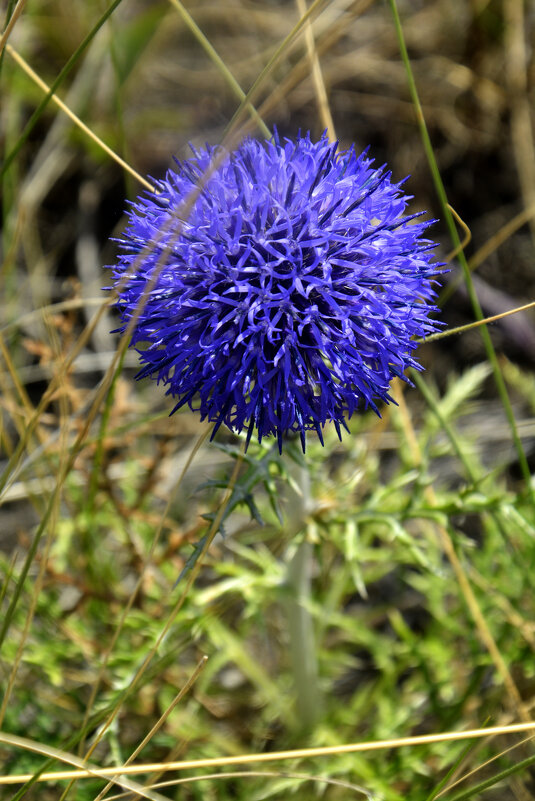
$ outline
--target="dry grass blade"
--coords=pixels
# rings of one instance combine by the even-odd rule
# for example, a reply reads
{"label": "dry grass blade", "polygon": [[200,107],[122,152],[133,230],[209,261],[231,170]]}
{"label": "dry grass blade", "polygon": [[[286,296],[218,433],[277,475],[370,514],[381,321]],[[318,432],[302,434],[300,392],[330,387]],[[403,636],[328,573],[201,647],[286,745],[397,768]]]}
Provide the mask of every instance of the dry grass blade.
{"label": "dry grass blade", "polygon": [[227,127],[225,142],[229,141],[242,124],[244,111],[249,105],[255,101],[258,93],[267,78],[279,60],[302,30],[304,25],[309,21],[318,13],[322,5],[326,5],[326,0],[314,0],[310,7],[275,50],[268,62],[247,93]]}
{"label": "dry grass blade", "polygon": [[[160,523],[157,527],[144,563],[135,586],[128,600],[123,609],[122,614],[111,641],[103,657],[97,678],[93,684],[90,697],[86,707],[82,729],[85,730],[88,721],[107,666],[125,622],[128,614],[134,603],[145,577],[161,535],[164,521],[168,514],[172,501],[196,455],[209,435],[211,429],[208,425],[197,439],[169,496],[166,506],[160,518]],[[104,729],[102,729],[89,752],[85,755],[89,757],[104,734]],[[79,749],[83,750],[84,742],[82,739]],[[195,677],[199,674],[195,673]]]}
{"label": "dry grass blade", "polygon": [[535,203],[516,215],[506,223],[483,245],[479,248],[469,260],[469,266],[472,271],[480,265],[496,250],[519,229],[535,217]]}
{"label": "dry grass blade", "polygon": [[61,301],[44,306],[20,316],[16,319],[0,328],[0,335],[1,335],[15,328],[22,327],[34,321],[42,319],[44,314],[56,314],[65,311],[73,310],[85,307],[95,307],[99,308],[107,304],[107,299],[101,298],[76,298],[71,300]]}
{"label": "dry grass blade", "polygon": [[535,301],[531,302],[499,314],[484,318],[465,325],[438,332],[427,337],[425,341],[429,342],[441,339],[468,331],[479,326],[499,321],[499,320],[512,315],[523,312],[535,307]]}
{"label": "dry grass blade", "polygon": [[[282,81],[274,88],[260,106],[258,111],[265,116],[273,113],[281,102],[290,99],[292,93],[309,75],[309,63],[307,58],[303,57],[289,69]],[[318,57],[326,55],[344,35],[347,30],[347,21],[343,12],[341,17],[326,30],[321,36],[314,40],[315,50]],[[373,4],[374,0],[354,0],[348,4],[347,13],[352,13],[354,20],[361,15]]]}
{"label": "dry grass blade", "polygon": [[[138,685],[143,675],[157,652],[175,620],[186,599],[188,593],[200,569],[205,555],[218,531],[226,509],[232,494],[242,462],[243,457],[237,459],[223,499],[216,515],[208,531],[204,545],[198,559],[189,574],[182,593],[168,616],[162,629],[154,644],[131,680],[127,695],[131,695]],[[126,697],[124,695],[99,730],[98,742],[104,735],[116,718]],[[204,432],[199,441],[198,446],[206,437],[208,432]],[[97,743],[96,741],[88,753],[91,754]],[[198,449],[195,447],[191,459]]]}
{"label": "dry grass blade", "polygon": [[[185,23],[192,32],[210,58],[216,66],[238,100],[242,102],[246,97],[245,93],[211,43],[179,0],[168,0],[177,11]],[[260,131],[262,135],[268,139],[271,137],[271,132],[264,122],[255,108],[250,102],[247,102],[246,107]]]}
{"label": "dry grass blade", "polygon": [[[312,75],[322,127],[327,133],[328,138],[332,141],[336,141],[336,135],[335,128],[330,108],[324,80],[315,43],[314,34],[311,22],[308,18],[305,27],[305,36],[308,55],[310,62],[312,71]],[[307,10],[306,0],[296,0],[297,8],[301,17],[305,17]]]}
{"label": "dry grass blade", "polygon": [[[460,559],[456,551],[450,532],[446,526],[437,523],[436,528],[440,542],[445,554],[451,565],[463,597],[477,628],[482,643],[489,653],[496,669],[502,679],[509,698],[509,702],[519,717],[528,723],[530,717],[517,686],[495,640]],[[406,404],[402,389],[401,381],[395,384],[394,397],[398,403],[415,465],[421,464],[422,454],[414,429],[410,412]],[[431,506],[435,506],[436,500],[434,488],[430,485],[425,488],[424,492]],[[422,386],[423,382],[419,381],[420,391],[427,392]]]}
{"label": "dry grass blade", "polygon": [[441,797],[463,782],[472,777],[491,764],[505,755],[526,744],[534,740],[534,735],[530,735],[522,740],[506,749],[504,749],[489,759],[484,761],[475,768],[454,781],[446,785],[436,796],[437,799]]}
{"label": "dry grass blade", "polygon": [[463,252],[469,243],[470,243],[472,236],[470,229],[457,212],[449,203],[448,206],[454,218],[463,229],[465,234],[464,238],[455,249],[448,254],[445,261],[448,263],[454,259],[462,250]]}
{"label": "dry grass blade", "polygon": [[[449,203],[444,183],[437,163],[419,95],[405,40],[403,29],[399,15],[396,0],[389,0],[392,15],[401,55],[404,65],[410,94],[412,99],[421,136],[436,190],[448,229],[458,255],[467,291],[476,319],[483,320],[484,316],[482,309],[463,250],[459,248],[461,244]],[[531,472],[523,445],[518,434],[514,413],[505,382],[500,368],[495,349],[486,326],[481,325],[480,332],[487,358],[492,367],[496,387],[508,421],[523,477],[528,492],[533,496],[533,490],[531,482]]]}
{"label": "dry grass blade", "polygon": [[[329,786],[338,787],[358,793],[373,801],[371,794],[362,787],[350,782],[317,775],[285,771],[234,771],[232,772],[222,772],[176,779],[151,785],[151,789],[159,789],[208,780],[217,781],[235,779],[259,778],[274,779],[294,779],[301,782],[312,782]],[[117,801],[126,797],[126,792],[108,797],[107,801]]]}
{"label": "dry grass blade", "polygon": [[[535,216],[535,204],[532,204],[529,208],[525,209],[506,223],[475,252],[468,261],[468,266],[471,272],[478,268],[493,253],[504,243],[518,230]],[[449,282],[440,294],[440,301],[442,305],[452,296],[462,280],[460,276]],[[468,242],[463,240],[462,248],[458,248],[447,256],[447,260],[450,261],[460,249],[464,250]],[[459,219],[463,227],[466,225]]]}
{"label": "dry grass blade", "polygon": [[[298,749],[286,751],[257,753],[206,759],[169,762],[148,763],[132,766],[108,768],[83,768],[73,771],[57,771],[44,773],[39,776],[39,781],[59,780],[95,776],[102,777],[115,776],[120,772],[125,775],[163,771],[197,769],[278,761],[387,750],[441,742],[453,742],[516,733],[535,729],[535,721],[529,722],[462,731],[441,733],[377,741],[353,743],[345,745]],[[20,747],[29,747],[28,742],[33,746],[32,750],[38,750],[37,745],[23,739],[13,737],[0,731],[0,742]],[[32,779],[32,774],[0,776],[0,784],[18,784]],[[82,760],[73,757],[73,764],[83,764]]]}
{"label": "dry grass blade", "polygon": [[26,0],[18,0],[11,16],[8,21],[0,39],[0,58],[2,54],[11,33],[18,19],[22,13],[26,4]]}
{"label": "dry grass blade", "polygon": [[[5,492],[16,478],[18,468],[22,455],[33,432],[38,425],[42,415],[74,361],[82,350],[91,336],[110,300],[100,306],[99,310],[92,320],[86,326],[82,332],[68,357],[63,360],[44,394],[36,407],[34,413],[28,421],[24,433],[20,439],[3,472],[0,477],[0,503],[3,502]],[[119,357],[117,355],[110,368],[112,374]]]}
{"label": "dry grass blade", "polygon": [[[124,766],[129,766],[157,732],[163,725],[173,710],[190,690],[204,668],[209,657],[204,656],[200,661],[186,683],[176,695],[171,703],[156,723],[147,734],[125,762]],[[110,781],[101,791],[95,799],[95,801],[100,801],[105,795],[112,785]]]}
{"label": "dry grass blade", "polygon": [[[0,708],[0,728],[3,724],[4,719],[17,677],[17,672],[22,659],[25,646],[30,633],[30,628],[34,617],[41,591],[50,550],[54,537],[59,511],[59,495],[55,494],[50,516],[50,520],[43,553],[40,561],[38,574],[34,583],[29,607],[15,657],[11,666],[11,670]],[[60,401],[62,409],[62,423],[60,427],[60,471],[68,457],[68,425],[67,421],[68,417],[65,405],[65,397]]]}
{"label": "dry grass blade", "polygon": [[155,187],[136,171],[116,153],[81,120],[55,93],[51,92],[50,88],[11,45],[7,44],[5,49],[9,54],[23,70],[48,96],[48,93],[53,101],[71,120],[77,126],[108,155],[126,171],[142,184],[146,188],[151,191],[155,191]]}
{"label": "dry grass blade", "polygon": [[[531,207],[535,200],[535,145],[533,132],[532,113],[527,92],[528,82],[529,58],[526,45],[526,22],[524,18],[524,0],[508,0],[504,5],[505,28],[506,76],[511,99],[511,128],[517,171],[526,208]],[[529,217],[533,240],[535,241],[535,220]]]}
{"label": "dry grass blade", "polygon": [[[61,750],[26,738],[0,732],[0,742],[15,748],[33,752],[57,761],[78,767],[76,773],[88,777],[95,777],[100,778],[102,775],[98,769],[94,770],[92,766],[73,754]],[[156,792],[145,788],[127,777],[118,775],[116,769],[115,774],[108,773],[105,778],[115,776],[112,780],[114,784],[118,784],[150,801],[169,801],[167,798]],[[0,784],[11,784],[16,782],[5,781],[6,777],[0,777]],[[42,773],[36,781],[42,781],[47,774]],[[24,782],[31,781],[33,775],[29,774]]]}

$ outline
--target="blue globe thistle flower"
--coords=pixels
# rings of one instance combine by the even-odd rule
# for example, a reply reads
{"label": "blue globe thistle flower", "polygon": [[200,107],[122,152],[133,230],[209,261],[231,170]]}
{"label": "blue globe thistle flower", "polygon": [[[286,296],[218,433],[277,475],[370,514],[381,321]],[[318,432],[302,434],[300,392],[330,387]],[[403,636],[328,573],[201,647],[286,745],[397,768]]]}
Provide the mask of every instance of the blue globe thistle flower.
{"label": "blue globe thistle flower", "polygon": [[433,279],[441,270],[430,252],[436,245],[422,236],[430,224],[404,214],[409,198],[383,167],[376,169],[366,153],[342,152],[325,137],[314,143],[309,135],[282,141],[276,136],[266,143],[247,138],[233,154],[209,147],[197,151],[156,183],[157,191],[138,198],[129,211],[129,224],[119,242],[121,253],[113,270],[119,293],[117,304],[125,330],[132,315],[138,315],[131,336],[144,365],[137,378],[151,377],[167,386],[167,393],[178,400],[172,412],[187,404],[218,427],[223,423],[237,433],[247,429],[247,445],[255,428],[259,439],[276,434],[280,450],[284,433],[299,432],[304,451],[306,430],[315,430],[323,445],[322,428],[331,420],[338,434],[355,411],[370,407],[379,415],[377,402],[390,402],[389,383],[410,367],[421,369],[412,354],[417,344],[412,339],[436,331]]}

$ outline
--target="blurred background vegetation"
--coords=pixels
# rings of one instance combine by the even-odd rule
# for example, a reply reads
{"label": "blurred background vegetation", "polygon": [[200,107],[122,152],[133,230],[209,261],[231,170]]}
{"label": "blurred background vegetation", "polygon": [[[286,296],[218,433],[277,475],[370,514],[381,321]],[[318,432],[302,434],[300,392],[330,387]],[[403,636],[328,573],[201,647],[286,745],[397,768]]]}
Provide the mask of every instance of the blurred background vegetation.
{"label": "blurred background vegetation", "polygon": [[[0,303],[0,518],[2,731],[83,757],[103,766],[121,765],[142,743],[137,762],[209,758],[458,730],[531,719],[535,694],[533,569],[535,557],[535,514],[525,472],[535,461],[535,328],[530,310],[504,318],[489,327],[501,377],[507,386],[525,462],[515,442],[479,328],[421,346],[419,355],[426,372],[416,389],[396,387],[398,406],[354,419],[342,444],[328,431],[325,450],[311,441],[304,460],[292,443],[281,458],[272,443],[251,446],[226,511],[223,527],[179,609],[187,579],[174,583],[217,512],[241,443],[223,430],[188,459],[204,428],[189,410],[169,418],[170,402],[153,382],[135,383],[137,355],[127,352],[116,370],[116,318],[103,307],[103,292],[127,202],[142,190],[141,184],[51,102],[33,119],[46,93],[22,69],[17,53],[50,87],[87,36],[89,40],[56,92],[85,125],[142,175],[160,176],[194,144],[220,143],[239,103],[206,46],[212,46],[245,92],[301,18],[302,6],[289,0],[173,2],[122,0],[94,35],[90,34],[109,7],[103,0],[28,0],[12,30],[1,62],[2,260]],[[496,315],[533,300],[535,287],[534,5],[518,0],[399,0],[399,12],[427,127],[449,202],[472,234],[465,251],[484,315]],[[190,783],[160,790],[170,799],[323,798],[429,799],[439,796],[526,801],[535,798],[535,773],[521,761],[535,759],[534,744],[520,735],[487,739],[469,747],[457,742],[272,764],[262,772],[202,780],[190,770]],[[396,181],[408,176],[415,209],[426,208],[438,221],[431,232],[445,261],[453,249],[425,153],[390,6],[375,0],[324,0],[312,15],[315,46],[340,147],[369,147],[377,165],[387,162]],[[324,126],[303,31],[274,62],[253,101],[268,126],[289,137],[301,129],[319,138]],[[104,786],[101,780],[0,786],[0,798],[96,799]],[[470,323],[475,316],[456,254],[439,296],[448,328]],[[35,772],[47,757],[4,738],[0,743],[0,775]],[[296,580],[301,542],[307,542],[310,573],[303,586]],[[2,22],[7,24],[16,3],[2,3]],[[148,775],[135,778],[148,787],[159,779]]]}

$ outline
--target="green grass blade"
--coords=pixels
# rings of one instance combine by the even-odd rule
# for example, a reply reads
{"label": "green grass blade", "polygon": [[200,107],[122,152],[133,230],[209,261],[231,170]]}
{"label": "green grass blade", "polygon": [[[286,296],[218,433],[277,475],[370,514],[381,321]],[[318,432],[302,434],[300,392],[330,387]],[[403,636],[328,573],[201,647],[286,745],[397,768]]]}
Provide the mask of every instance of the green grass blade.
{"label": "green grass blade", "polygon": [[[455,250],[459,250],[457,258],[462,268],[466,287],[475,316],[478,321],[485,318],[473,283],[471,274],[461,243],[454,219],[450,209],[446,192],[435,157],[431,141],[424,117],[413,73],[397,8],[396,0],[389,0],[403,63],[406,71],[410,94],[415,110],[419,129],[443,215],[447,225]],[[521,470],[529,493],[534,494],[531,485],[531,473],[518,431],[512,407],[492,342],[486,325],[481,325],[480,331],[488,359],[491,365],[496,385],[511,431]]]}
{"label": "green grass blade", "polygon": [[446,796],[445,801],[464,801],[474,796],[478,796],[485,790],[497,784],[510,776],[514,775],[535,764],[535,756],[531,756],[504,770],[470,788],[448,797]]}
{"label": "green grass blade", "polygon": [[306,22],[311,19],[325,1],[326,0],[314,0],[305,15],[302,16],[298,22],[277,48],[241,102],[225,131],[225,139],[232,136],[241,122],[242,118],[244,112],[256,97],[259,90],[275,65],[303,28]]}
{"label": "green grass blade", "polygon": [[262,135],[269,139],[271,138],[271,132],[258,113],[254,106],[247,99],[245,93],[225,63],[206,36],[179,0],[169,0],[180,15],[183,20],[215,65],[240,103],[244,103],[252,118],[256,123]]}

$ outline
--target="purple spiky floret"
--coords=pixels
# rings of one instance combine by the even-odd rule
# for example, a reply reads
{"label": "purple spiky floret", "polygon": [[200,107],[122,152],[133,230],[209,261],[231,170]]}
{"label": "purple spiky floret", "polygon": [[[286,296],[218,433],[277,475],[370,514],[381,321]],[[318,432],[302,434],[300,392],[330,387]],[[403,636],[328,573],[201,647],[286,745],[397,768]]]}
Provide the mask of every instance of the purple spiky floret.
{"label": "purple spiky floret", "polygon": [[338,433],[355,411],[369,407],[379,414],[377,403],[391,401],[388,391],[391,380],[410,367],[421,369],[413,357],[414,337],[423,337],[436,330],[433,280],[441,271],[431,252],[435,244],[422,236],[431,222],[419,222],[404,213],[410,199],[384,168],[375,168],[365,152],[358,157],[353,149],[342,152],[324,136],[316,143],[307,135],[294,141],[274,139],[263,143],[247,138],[233,154],[209,147],[199,150],[154,184],[157,191],[138,198],[128,213],[129,223],[119,243],[121,252],[113,271],[119,294],[117,302],[124,330],[133,316],[138,314],[131,337],[144,365],[137,378],[149,376],[164,383],[177,402],[173,412],[185,404],[215,424],[214,433],[222,423],[237,432],[247,429],[247,443],[255,429],[259,438],[276,434],[280,450],[286,432],[299,432],[304,450],[306,430],[315,430],[323,443],[322,428],[331,420]]}

